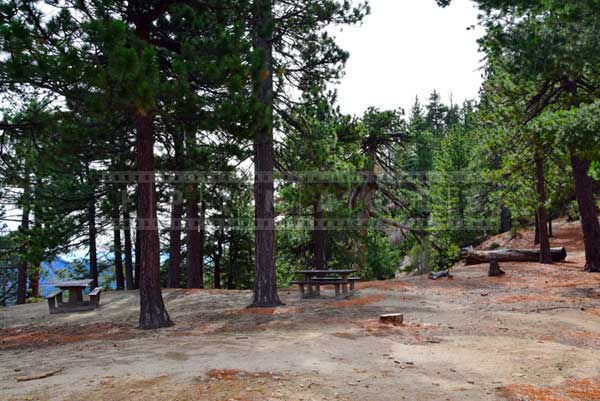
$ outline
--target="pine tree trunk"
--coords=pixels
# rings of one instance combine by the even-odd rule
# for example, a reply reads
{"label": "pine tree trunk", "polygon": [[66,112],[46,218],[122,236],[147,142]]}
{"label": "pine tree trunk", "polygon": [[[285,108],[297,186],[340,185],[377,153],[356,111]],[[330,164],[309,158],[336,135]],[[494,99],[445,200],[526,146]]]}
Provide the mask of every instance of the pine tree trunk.
{"label": "pine tree trunk", "polygon": [[[135,249],[134,275],[133,284],[135,290],[139,289],[140,283],[141,261],[141,251],[142,253],[141,244],[141,233],[139,228],[136,228]],[[139,209],[138,212],[138,220],[139,218]]]}
{"label": "pine tree trunk", "polygon": [[223,252],[223,248],[224,236],[223,228],[220,228],[218,232],[217,243],[217,249],[215,254],[214,265],[214,289],[221,289],[221,264]]}
{"label": "pine tree trunk", "polygon": [[172,201],[170,234],[169,243],[169,255],[168,278],[168,288],[180,288],[181,272],[181,231],[183,208],[183,204],[178,195],[174,193]]}
{"label": "pine tree trunk", "polygon": [[120,214],[118,200],[118,196],[116,196],[112,206],[113,208],[112,214],[113,222],[113,229],[114,251],[115,270],[116,284],[116,289],[121,291],[125,289],[125,282],[123,270],[122,250],[121,237],[121,231]]}
{"label": "pine tree trunk", "polygon": [[548,234],[550,238],[553,238],[553,220],[551,216],[549,216],[548,221]]}
{"label": "pine tree trunk", "polygon": [[36,298],[40,298],[40,265],[34,265],[30,268],[29,277],[29,286],[31,297]]}
{"label": "pine tree trunk", "polygon": [[315,270],[324,270],[326,267],[326,248],[327,234],[323,226],[324,222],[323,217],[323,211],[321,207],[321,202],[320,195],[317,195],[317,197],[313,203],[313,216],[314,222],[312,244],[313,242],[313,265]]}
{"label": "pine tree trunk", "polygon": [[187,275],[187,288],[203,288],[203,273],[201,265],[201,253],[200,234],[199,230],[200,226],[198,190],[195,184],[190,184],[187,191],[186,220],[186,239],[187,257],[186,261]]}
{"label": "pine tree trunk", "polygon": [[236,244],[237,239],[235,233],[236,229],[237,228],[233,227],[230,232],[229,239],[229,270],[227,278],[227,288],[231,290],[235,288],[234,283],[234,277],[236,268],[237,256],[237,242]]}
{"label": "pine tree trunk", "polygon": [[[181,248],[182,220],[183,210],[182,188],[177,186],[174,192],[172,200],[171,217],[170,223],[169,252],[168,281],[167,286],[170,288],[181,288],[181,261],[182,263]],[[174,167],[175,171],[182,171],[184,168],[183,162],[184,144],[185,137],[183,132],[178,130],[173,134],[174,152]]]}
{"label": "pine tree trunk", "polygon": [[503,233],[508,232],[512,230],[512,221],[510,209],[509,209],[504,205],[502,205],[500,213],[500,233]]}
{"label": "pine tree trunk", "polygon": [[8,292],[9,291],[8,286],[8,268],[4,269],[5,268],[0,268],[0,279],[2,291],[0,294],[0,307],[6,307],[7,305],[7,299],[9,295]]}
{"label": "pine tree trunk", "polygon": [[539,223],[539,219],[537,211],[537,209],[536,208],[535,217],[535,228],[534,241],[534,245],[539,245],[540,243],[540,236]]}
{"label": "pine tree trunk", "polygon": [[[25,304],[27,296],[27,286],[28,264],[26,260],[23,260],[19,265],[18,271],[17,296],[17,304]],[[22,235],[26,235],[29,230],[29,212],[30,214],[29,196],[30,190],[28,182],[24,188],[22,207],[22,220],[19,229]],[[27,244],[23,244],[21,248],[20,252],[23,256],[28,251]]]}
{"label": "pine tree trunk", "polygon": [[137,134],[137,168],[139,173],[138,192],[138,211],[140,219],[140,243],[139,254],[136,248],[136,258],[140,259],[139,287],[140,291],[140,309],[139,328],[144,329],[155,329],[172,325],[171,321],[164,305],[160,285],[160,246],[159,241],[154,178],[154,131],[152,117],[142,111],[138,110],[135,117],[135,123]]}
{"label": "pine tree trunk", "polygon": [[547,212],[545,204],[546,200],[545,179],[544,175],[543,160],[540,153],[537,153],[535,158],[537,186],[538,200],[538,206],[537,210],[538,222],[537,226],[539,230],[540,248],[540,263],[547,264],[552,264],[552,257],[550,251],[550,242],[548,234]]}
{"label": "pine tree trunk", "polygon": [[129,211],[127,205],[124,205],[123,211],[124,233],[125,268],[125,276],[126,286],[127,290],[133,290],[135,287],[133,272],[133,257],[131,235],[131,220]]}
{"label": "pine tree trunk", "polygon": [[203,282],[204,274],[204,267],[205,245],[205,237],[206,233],[205,229],[206,215],[206,203],[203,199],[200,204],[200,209],[199,232],[199,246],[200,272],[201,288],[204,288],[204,280]]}
{"label": "pine tree trunk", "polygon": [[[36,298],[40,298],[40,281],[41,261],[37,261],[30,264],[28,273],[29,277],[29,286],[31,297]],[[36,206],[33,213],[35,232],[41,232],[42,224],[40,218],[40,211]],[[37,194],[35,195],[37,199]]]}
{"label": "pine tree trunk", "polygon": [[589,175],[590,161],[581,158],[573,152],[571,154],[571,162],[576,190],[576,194],[584,237],[584,241],[586,258],[586,264],[585,269],[589,272],[600,272],[600,224],[598,218],[596,204],[593,191],[593,180]]}
{"label": "pine tree trunk", "polygon": [[88,203],[88,226],[89,248],[89,255],[90,277],[93,280],[90,287],[94,288],[98,286],[99,279],[98,274],[97,256],[96,237],[97,232],[96,231],[95,218],[96,216],[95,199],[94,195],[92,195]]}
{"label": "pine tree trunk", "polygon": [[273,139],[273,74],[272,43],[273,29],[272,0],[255,0],[255,38],[254,49],[262,58],[262,68],[258,69],[255,79],[255,94],[262,107],[257,114],[254,128],[255,132],[254,158],[255,178],[254,188],[255,210],[255,261],[256,265],[253,307],[273,307],[281,304],[277,293],[276,280],[275,251],[274,187],[273,178],[274,162]]}

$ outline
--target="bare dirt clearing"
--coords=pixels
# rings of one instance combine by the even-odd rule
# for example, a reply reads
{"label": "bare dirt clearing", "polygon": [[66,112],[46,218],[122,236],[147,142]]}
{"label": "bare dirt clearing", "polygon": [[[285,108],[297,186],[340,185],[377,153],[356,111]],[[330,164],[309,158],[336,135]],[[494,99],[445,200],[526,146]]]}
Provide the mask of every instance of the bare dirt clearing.
{"label": "bare dirt clearing", "polygon": [[[270,309],[245,309],[251,298],[250,292],[205,290],[166,290],[163,295],[176,326],[151,333],[136,330],[138,299],[134,292],[110,293],[103,296],[101,308],[93,312],[65,315],[48,315],[46,304],[26,305],[0,310],[0,400],[318,400],[574,400],[579,401],[600,400],[600,275],[583,274],[583,257],[578,224],[560,222],[555,227],[554,246],[566,246],[570,253],[566,262],[547,267],[535,263],[501,264],[507,275],[499,278],[487,278],[487,265],[456,268],[453,280],[432,281],[419,277],[384,282],[360,283],[359,293],[349,300],[336,301],[330,289],[321,300],[301,300],[293,289],[280,291],[285,307]],[[385,313],[404,313],[405,324],[398,327],[379,324],[377,317]],[[16,377],[43,373],[60,368],[64,371],[47,378],[18,383]],[[519,241],[527,242],[531,233],[525,233]]]}

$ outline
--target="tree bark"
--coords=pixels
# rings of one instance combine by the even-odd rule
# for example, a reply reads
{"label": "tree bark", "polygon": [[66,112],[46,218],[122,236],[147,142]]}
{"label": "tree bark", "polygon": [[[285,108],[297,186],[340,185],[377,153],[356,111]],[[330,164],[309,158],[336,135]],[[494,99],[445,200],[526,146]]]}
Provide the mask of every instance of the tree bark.
{"label": "tree bark", "polygon": [[221,264],[223,252],[224,232],[223,226],[218,230],[217,237],[217,248],[215,253],[214,266],[214,289],[221,289]]}
{"label": "tree bark", "polygon": [[9,297],[8,276],[8,268],[0,268],[0,279],[2,290],[0,294],[0,307],[6,307],[7,305],[7,298]]}
{"label": "tree bark", "polygon": [[237,255],[237,238],[235,234],[236,228],[232,227],[230,232],[229,239],[229,271],[227,277],[227,288],[231,290],[235,288],[234,281],[234,277],[236,269]]}
{"label": "tree bark", "polygon": [[127,290],[133,290],[135,287],[133,272],[133,257],[131,235],[131,219],[127,204],[125,204],[123,210],[124,234],[125,268],[125,276],[126,286]]}
{"label": "tree bark", "polygon": [[36,298],[40,298],[40,273],[41,265],[33,265],[30,269],[29,276],[29,286],[31,297]]}
{"label": "tree bark", "polygon": [[590,161],[580,158],[575,152],[571,152],[571,162],[575,184],[576,194],[584,237],[586,260],[585,270],[589,272],[600,272],[600,224],[598,218],[597,209],[593,191],[593,180],[589,175]]}
{"label": "tree bark", "polygon": [[262,59],[262,65],[257,70],[257,75],[255,79],[255,95],[261,107],[255,118],[254,168],[255,172],[254,192],[255,204],[255,259],[256,267],[254,289],[254,298],[251,306],[258,307],[270,307],[281,305],[276,286],[274,189],[273,175],[274,167],[273,134],[273,63],[272,50],[273,28],[272,0],[256,0],[254,6],[255,27],[254,38],[254,50]]}
{"label": "tree bark", "polygon": [[539,219],[537,210],[536,208],[535,217],[535,226],[534,241],[534,245],[539,245],[540,243],[540,236],[539,223]]}
{"label": "tree bark", "polygon": [[116,283],[116,289],[121,291],[125,289],[125,281],[123,269],[122,251],[121,236],[121,227],[120,218],[119,201],[118,196],[115,195],[115,198],[112,207],[113,230],[114,248],[115,273]]}
{"label": "tree bark", "polygon": [[88,202],[88,226],[89,248],[89,256],[90,278],[93,280],[90,287],[94,288],[98,286],[99,279],[98,274],[97,256],[96,237],[97,232],[95,222],[96,213],[95,202],[95,197],[93,194]]}
{"label": "tree bark", "polygon": [[[461,251],[460,259],[465,261],[469,265],[474,264],[489,263],[494,260],[498,262],[535,262],[540,260],[540,249],[499,249],[487,251],[469,249]],[[551,248],[550,253],[551,257],[554,262],[564,261],[567,256],[566,248]]]}
{"label": "tree bark", "polygon": [[535,160],[537,185],[538,201],[537,213],[538,219],[538,226],[540,237],[540,263],[547,264],[552,264],[552,257],[550,254],[550,242],[548,234],[548,222],[546,206],[545,207],[546,199],[546,195],[544,171],[543,160],[541,156],[541,152],[537,151]]}
{"label": "tree bark", "polygon": [[503,233],[508,232],[512,230],[512,219],[510,209],[509,209],[504,205],[502,205],[500,213],[500,233]]}
{"label": "tree bark", "polygon": [[199,201],[198,191],[196,184],[189,184],[187,190],[187,196],[186,215],[187,219],[186,224],[186,239],[187,257],[186,261],[187,273],[187,288],[203,288],[203,271],[201,263],[202,258],[202,254],[200,239],[200,230]]}
{"label": "tree bark", "polygon": [[[181,264],[182,260],[181,251],[181,244],[182,222],[183,209],[182,188],[178,185],[173,193],[170,224],[168,281],[167,286],[170,288],[181,288]],[[182,171],[184,168],[183,164],[184,142],[185,138],[183,132],[178,130],[173,134],[174,152],[174,167],[175,171]]]}
{"label": "tree bark", "polygon": [[[40,298],[40,277],[41,265],[42,261],[36,259],[35,262],[30,264],[28,273],[29,279],[29,287],[32,298]],[[35,234],[41,232],[42,224],[40,218],[40,211],[36,206],[33,213],[34,219]],[[41,255],[37,255],[37,256],[41,257]]]}
{"label": "tree bark", "polygon": [[323,211],[321,207],[321,198],[319,194],[313,203],[313,214],[314,224],[312,237],[313,249],[313,267],[317,270],[322,270],[326,268],[326,248],[327,234],[323,226],[324,222],[323,217]]}
{"label": "tree bark", "polygon": [[[139,228],[136,228],[135,249],[134,276],[133,285],[135,290],[139,289],[140,282],[141,262],[141,251],[142,253],[141,244],[141,233]],[[140,218],[139,215],[139,209],[138,212],[138,218]]]}
{"label": "tree bark", "polygon": [[[18,271],[17,298],[17,304],[25,304],[27,296],[27,286],[28,264],[27,260],[23,259],[20,263]],[[21,236],[28,236],[30,207],[29,198],[30,192],[29,183],[28,180],[24,188],[22,205],[22,217],[21,224],[19,228]],[[28,245],[24,241],[20,251],[21,255],[25,255],[28,250]]]}
{"label": "tree bark", "polygon": [[[40,276],[41,266],[42,260],[37,259],[32,263],[30,263],[28,271],[29,283],[29,288],[31,297],[36,298],[40,298]],[[38,236],[41,231],[42,225],[40,218],[40,211],[38,207],[34,207],[33,213],[34,221],[34,234]],[[42,258],[42,256],[36,253],[36,257]],[[37,193],[35,196],[37,199]]]}
{"label": "tree bark", "polygon": [[139,277],[140,299],[140,309],[139,328],[144,329],[155,329],[172,325],[171,321],[164,305],[160,285],[160,246],[159,241],[154,178],[154,128],[151,116],[142,110],[137,109],[135,117],[135,122],[137,137],[137,168],[139,173],[138,190],[138,212],[141,219],[139,226],[140,242],[139,255],[136,248],[136,259],[140,258],[140,273]]}
{"label": "tree bark", "polygon": [[201,285],[204,289],[204,283],[203,279],[204,269],[205,244],[206,232],[205,228],[206,216],[206,203],[204,199],[200,203],[200,209],[199,232],[199,247],[200,271]]}
{"label": "tree bark", "polygon": [[554,237],[553,232],[553,220],[551,216],[549,216],[548,221],[548,235],[551,239],[552,238]]}
{"label": "tree bark", "polygon": [[171,222],[169,244],[168,288],[180,288],[181,286],[181,235],[181,230],[183,210],[183,205],[182,200],[176,191],[173,195],[171,214]]}

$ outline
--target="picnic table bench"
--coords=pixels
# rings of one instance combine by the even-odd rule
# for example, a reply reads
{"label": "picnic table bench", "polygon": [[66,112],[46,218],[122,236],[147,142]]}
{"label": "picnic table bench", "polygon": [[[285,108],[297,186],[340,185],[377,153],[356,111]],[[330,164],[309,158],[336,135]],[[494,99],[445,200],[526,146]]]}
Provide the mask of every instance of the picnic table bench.
{"label": "picnic table bench", "polygon": [[[83,296],[83,292],[93,280],[89,279],[87,280],[76,280],[60,282],[55,284],[58,290],[46,296],[51,314],[85,311],[93,310],[99,306],[100,295],[102,290],[102,287],[96,287],[89,293],[90,301],[84,301]],[[63,302],[63,295],[65,291],[68,291],[69,296],[67,302]]]}
{"label": "picnic table bench", "polygon": [[356,270],[349,269],[347,270],[301,270],[296,273],[304,275],[304,280],[294,281],[291,284],[298,285],[300,294],[302,298],[311,298],[320,296],[320,287],[331,285],[335,287],[335,291],[336,297],[347,296],[355,291],[355,282],[361,279],[357,277],[349,277],[351,274],[356,272]]}

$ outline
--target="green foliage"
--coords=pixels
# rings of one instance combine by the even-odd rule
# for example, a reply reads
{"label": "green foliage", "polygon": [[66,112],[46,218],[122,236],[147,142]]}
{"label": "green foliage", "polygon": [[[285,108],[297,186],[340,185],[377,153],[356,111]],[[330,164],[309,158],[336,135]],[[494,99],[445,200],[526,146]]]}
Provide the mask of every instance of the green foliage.
{"label": "green foliage", "polygon": [[431,221],[432,229],[448,239],[452,243],[463,247],[473,243],[477,236],[476,231],[478,223],[481,223],[481,216],[477,215],[476,206],[473,201],[480,178],[473,168],[472,159],[475,143],[472,138],[472,133],[467,131],[462,126],[454,126],[448,132],[442,141],[439,148],[436,152],[433,165],[433,178],[431,182],[431,208],[432,212]]}
{"label": "green foliage", "polygon": [[391,245],[388,237],[384,234],[375,230],[370,230],[368,234],[366,243],[367,247],[367,261],[366,268],[361,273],[362,277],[369,279],[386,280],[394,277],[400,265],[402,258],[401,252],[398,248]]}

